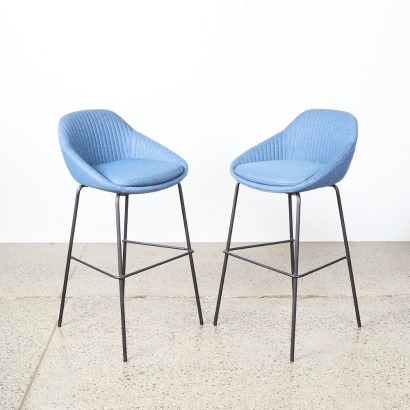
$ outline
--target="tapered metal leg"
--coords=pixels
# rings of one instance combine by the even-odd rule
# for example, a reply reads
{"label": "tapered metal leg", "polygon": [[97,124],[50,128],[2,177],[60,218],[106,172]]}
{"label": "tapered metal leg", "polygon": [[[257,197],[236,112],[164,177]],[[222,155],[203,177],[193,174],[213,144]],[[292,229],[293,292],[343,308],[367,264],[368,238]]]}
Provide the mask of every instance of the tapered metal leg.
{"label": "tapered metal leg", "polygon": [[[125,279],[119,279],[120,301],[121,317],[122,337],[123,357],[123,361],[127,363],[127,354],[126,335],[125,312],[125,283]],[[116,196],[116,220],[117,242],[118,268],[119,275],[125,275],[124,266],[122,255],[122,247],[120,215],[120,196],[118,193]]]}
{"label": "tapered metal leg", "polygon": [[[295,194],[297,202],[296,210],[295,237],[292,248],[293,248],[292,275],[298,275],[299,250],[300,230],[300,220],[301,202],[300,193]],[[297,292],[298,278],[293,276],[292,281],[292,320],[291,337],[290,360],[292,363],[294,360],[295,343],[296,321],[297,297]],[[289,206],[289,222],[292,233],[291,234],[291,240],[293,235],[293,220],[291,199],[290,197]]]}
{"label": "tapered metal leg", "polygon": [[351,285],[354,304],[357,322],[358,327],[361,328],[361,322],[358,304],[355,285],[353,271],[348,242],[342,207],[340,192],[337,186],[333,184],[333,187],[335,190],[337,198],[339,212],[341,224],[343,235],[345,249]]}
{"label": "tapered metal leg", "polygon": [[[200,325],[203,325],[203,320],[200,300],[195,270],[193,258],[192,253],[190,253],[189,258],[192,276],[193,282],[196,301]],[[188,227],[185,207],[184,202],[182,187],[180,183],[178,183],[178,187],[181,207],[185,233],[187,246],[188,250],[192,250],[189,233]]]}
{"label": "tapered metal leg", "polygon": [[60,310],[59,314],[58,323],[58,327],[61,327],[62,321],[65,302],[66,292],[71,260],[73,244],[74,237],[76,224],[78,209],[81,190],[85,186],[81,185],[78,188],[76,193],[74,209],[72,222],[70,238],[67,256],[65,273],[64,280],[63,288],[61,298]]}
{"label": "tapered metal leg", "polygon": [[[219,290],[214,320],[213,325],[217,326],[218,319],[220,306],[224,283],[228,260],[228,255],[226,252],[225,254],[223,266],[221,277]],[[237,183],[235,190],[232,210],[230,223],[226,247],[226,251],[230,250],[231,241],[233,228],[235,216],[237,202],[240,183]]]}

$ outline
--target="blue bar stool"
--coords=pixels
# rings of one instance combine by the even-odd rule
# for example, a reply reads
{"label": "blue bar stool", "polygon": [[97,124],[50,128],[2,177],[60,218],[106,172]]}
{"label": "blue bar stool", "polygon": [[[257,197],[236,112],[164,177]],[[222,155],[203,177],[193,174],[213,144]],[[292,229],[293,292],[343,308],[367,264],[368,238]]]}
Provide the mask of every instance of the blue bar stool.
{"label": "blue bar stool", "polygon": [[[336,185],[345,175],[350,165],[355,149],[357,138],[357,119],[347,112],[332,110],[314,109],[303,112],[287,127],[281,132],[245,152],[231,163],[231,174],[237,182],[235,192],[221,278],[213,325],[217,325],[228,259],[231,256],[287,276],[292,279],[292,314],[290,360],[294,362],[297,290],[298,279],[338,262],[346,260],[350,279],[358,328],[361,324],[350,255],[339,189]],[[315,269],[303,273],[299,273],[299,251],[301,192],[329,186],[333,187],[336,193],[346,255]],[[290,239],[288,240],[231,248],[231,241],[240,184],[259,190],[274,193],[285,193],[288,198]],[[247,258],[235,252],[244,249],[278,244],[290,243],[291,272],[287,272]],[[296,198],[296,215],[294,215],[292,207],[292,197]]]}
{"label": "blue bar stool", "polygon": [[[59,125],[59,136],[62,152],[67,166],[72,176],[81,185],[77,188],[64,280],[58,324],[61,328],[71,260],[74,260],[119,281],[122,336],[123,360],[127,362],[127,353],[124,296],[126,278],[185,256],[189,258],[200,325],[203,321],[191,245],[189,234],[181,182],[188,173],[188,164],[172,151],[136,131],[114,112],[106,110],[86,110],[68,114],[61,118]],[[115,193],[118,274],[114,274],[107,272],[72,255],[72,251],[80,194],[84,186]],[[187,246],[180,247],[133,241],[127,239],[129,194],[144,194],[169,188],[178,185],[180,202]],[[134,244],[175,249],[179,251],[178,255],[141,269],[126,273],[127,244]],[[125,197],[123,229],[121,229],[120,212],[120,198]]]}

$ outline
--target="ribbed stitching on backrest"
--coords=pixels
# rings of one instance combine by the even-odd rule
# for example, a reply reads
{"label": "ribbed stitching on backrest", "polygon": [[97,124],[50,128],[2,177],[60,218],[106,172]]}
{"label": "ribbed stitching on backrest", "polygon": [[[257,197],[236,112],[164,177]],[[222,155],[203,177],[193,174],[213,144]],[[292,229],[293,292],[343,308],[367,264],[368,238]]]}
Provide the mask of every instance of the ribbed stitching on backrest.
{"label": "ribbed stitching on backrest", "polygon": [[129,140],[129,145],[128,145],[130,152],[135,154],[138,153],[138,157],[143,158],[150,158],[155,155],[158,159],[162,159],[158,157],[159,153],[155,142],[151,140],[147,137],[134,130],[133,135]]}
{"label": "ribbed stitching on backrest", "polygon": [[283,132],[286,142],[286,159],[295,160],[304,160],[325,163],[329,162],[356,143],[357,133],[357,123],[355,118],[350,114],[342,111],[326,110],[310,110],[304,112],[291,123]]}
{"label": "ribbed stitching on backrest", "polygon": [[128,141],[128,148],[130,152],[131,157],[146,158],[166,161],[178,163],[183,164],[185,168],[187,167],[186,163],[175,153],[164,146],[140,133],[134,130]]}
{"label": "ribbed stitching on backrest", "polygon": [[281,160],[286,158],[287,154],[287,144],[281,132],[273,137],[267,140],[255,147],[251,149],[247,153],[243,154],[246,156],[246,162],[268,161],[274,159]]}
{"label": "ribbed stitching on backrest", "polygon": [[87,163],[91,165],[129,158],[130,156],[127,141],[133,129],[116,114],[107,110],[87,110],[69,114],[62,118],[60,125],[60,134]]}

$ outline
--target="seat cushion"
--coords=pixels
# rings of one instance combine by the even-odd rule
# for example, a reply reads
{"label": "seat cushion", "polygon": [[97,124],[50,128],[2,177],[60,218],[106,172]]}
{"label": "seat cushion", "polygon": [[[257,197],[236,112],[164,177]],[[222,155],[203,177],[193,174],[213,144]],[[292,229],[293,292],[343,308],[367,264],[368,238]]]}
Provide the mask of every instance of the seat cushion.
{"label": "seat cushion", "polygon": [[131,187],[135,187],[156,185],[170,181],[175,178],[176,178],[184,172],[184,167],[178,164],[164,161],[136,158],[103,163],[93,166],[94,169],[112,182],[118,185]]}
{"label": "seat cushion", "polygon": [[291,185],[300,183],[306,180],[312,176],[322,168],[324,164],[314,162],[290,160],[276,160],[272,161],[253,162],[239,165],[235,167],[234,172],[243,179],[256,183],[266,185]]}

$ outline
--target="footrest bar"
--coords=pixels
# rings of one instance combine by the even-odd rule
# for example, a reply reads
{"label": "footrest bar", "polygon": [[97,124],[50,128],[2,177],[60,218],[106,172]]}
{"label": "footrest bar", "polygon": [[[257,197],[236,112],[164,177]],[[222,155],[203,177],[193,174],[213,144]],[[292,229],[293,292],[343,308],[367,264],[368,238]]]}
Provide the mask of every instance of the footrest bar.
{"label": "footrest bar", "polygon": [[288,243],[294,241],[288,240],[282,240],[284,241],[279,241],[273,242],[263,243],[251,245],[242,246],[238,247],[230,248],[229,251],[233,251],[237,250],[248,249],[252,248],[268,246],[273,245]]}
{"label": "footrest bar", "polygon": [[236,257],[237,258],[248,262],[259,266],[285,275],[291,277],[293,277],[292,274],[286,272],[258,262],[250,259],[233,253],[229,251],[225,250],[224,253],[230,256]]}
{"label": "footrest bar", "polygon": [[292,278],[299,278],[303,277],[320,270],[332,265],[346,259],[346,256],[340,258],[323,265],[319,267],[302,274],[295,275],[267,265],[233,253],[230,251],[224,250],[224,253],[230,256],[232,256],[245,261],[256,265],[267,269],[273,271],[277,272]]}
{"label": "footrest bar", "polygon": [[71,256],[71,260],[72,259],[87,266],[104,274],[112,278],[116,279],[118,278],[117,276],[103,270],[91,264],[73,256]]}
{"label": "footrest bar", "polygon": [[328,263],[319,267],[302,274],[301,274],[297,276],[298,278],[306,276],[312,273],[327,267],[339,262],[346,259],[346,256],[345,256],[338,259]]}
{"label": "footrest bar", "polygon": [[71,256],[71,260],[72,259],[102,273],[112,278],[117,279],[124,279],[134,275],[145,271],[156,267],[172,261],[188,255],[193,253],[194,251],[193,250],[189,250],[189,251],[171,258],[162,261],[141,269],[135,271],[124,275],[114,275],[99,268],[91,264],[73,256]]}
{"label": "footrest bar", "polygon": [[137,241],[127,240],[123,240],[122,242],[126,243],[142,245],[147,246],[159,247],[164,248],[179,250],[189,251],[189,249],[184,247],[180,247],[168,245],[164,245],[155,243],[150,243]]}
{"label": "footrest bar", "polygon": [[126,275],[117,277],[119,279],[124,278],[124,279],[128,277],[142,272],[153,268],[164,264],[180,258],[188,255],[193,253],[194,252],[193,250],[189,250],[189,251],[171,258],[165,260],[149,266],[127,274]]}

